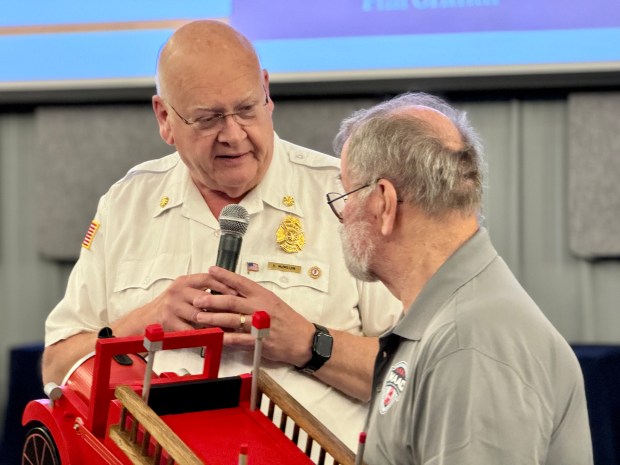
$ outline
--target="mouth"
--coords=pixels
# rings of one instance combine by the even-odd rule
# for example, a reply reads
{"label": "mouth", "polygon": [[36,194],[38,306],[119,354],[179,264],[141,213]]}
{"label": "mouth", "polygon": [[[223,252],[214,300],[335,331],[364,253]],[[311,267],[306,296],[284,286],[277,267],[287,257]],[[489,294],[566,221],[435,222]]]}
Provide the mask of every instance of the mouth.
{"label": "mouth", "polygon": [[217,159],[230,160],[238,160],[248,154],[246,153],[242,153],[240,154],[227,154],[217,155],[216,157]]}

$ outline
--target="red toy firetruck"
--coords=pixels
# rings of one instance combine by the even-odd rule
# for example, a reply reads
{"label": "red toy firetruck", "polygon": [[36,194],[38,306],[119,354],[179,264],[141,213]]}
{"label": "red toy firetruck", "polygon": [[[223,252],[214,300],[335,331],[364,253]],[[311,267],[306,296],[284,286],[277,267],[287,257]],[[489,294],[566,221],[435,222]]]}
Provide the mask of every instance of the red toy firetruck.
{"label": "red toy firetruck", "polygon": [[[69,374],[62,386],[51,384],[44,387],[49,399],[32,401],[26,406],[22,422],[29,428],[23,448],[22,465],[135,464],[176,464],[261,465],[329,463],[350,465],[362,463],[360,453],[356,456],[258,367],[263,338],[269,332],[269,315],[262,311],[254,313],[252,332],[257,336],[253,373],[218,379],[218,373],[224,334],[220,328],[164,333],[160,325],[148,326],[144,337],[104,338],[97,341],[95,353],[84,360]],[[152,370],[152,363],[158,351],[189,347],[203,348],[204,356],[203,372],[197,375],[155,374]],[[148,352],[146,360],[139,354]]]}

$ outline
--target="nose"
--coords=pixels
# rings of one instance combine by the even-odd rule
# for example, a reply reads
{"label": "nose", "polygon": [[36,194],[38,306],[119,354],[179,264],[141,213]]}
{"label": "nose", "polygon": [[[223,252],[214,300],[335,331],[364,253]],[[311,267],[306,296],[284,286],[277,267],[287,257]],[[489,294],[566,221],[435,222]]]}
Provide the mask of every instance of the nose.
{"label": "nose", "polygon": [[218,134],[218,141],[228,143],[244,139],[247,135],[244,128],[238,123],[236,118],[234,114],[230,114],[225,116],[224,116],[220,122],[220,126]]}

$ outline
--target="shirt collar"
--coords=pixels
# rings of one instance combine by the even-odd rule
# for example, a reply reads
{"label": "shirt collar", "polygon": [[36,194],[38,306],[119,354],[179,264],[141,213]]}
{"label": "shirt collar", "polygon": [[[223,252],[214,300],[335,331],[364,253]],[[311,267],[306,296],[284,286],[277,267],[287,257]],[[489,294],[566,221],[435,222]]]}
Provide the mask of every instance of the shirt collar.
{"label": "shirt collar", "polygon": [[[295,181],[290,168],[292,154],[288,150],[278,135],[274,131],[274,147],[272,160],[263,180],[242,199],[240,205],[244,206],[250,215],[261,212],[264,207],[263,202],[278,210],[303,218],[303,211],[299,203],[293,194],[300,190],[295,185]],[[167,191],[162,193],[159,205],[155,206],[154,218],[175,207],[182,206],[184,216],[191,218],[215,229],[219,227],[218,222],[206,207],[203,198],[191,179],[188,168],[178,157],[178,162],[174,168],[173,181],[166,186]],[[284,198],[292,197],[293,201],[292,205],[286,205]]]}
{"label": "shirt collar", "polygon": [[[287,148],[278,135],[274,131],[274,151],[271,164],[262,182],[251,192],[244,199],[244,201],[260,200],[262,210],[262,201],[274,208],[295,216],[303,218],[303,211],[300,204],[294,194],[299,192],[299,180],[294,177],[295,170],[291,170],[291,166],[293,154]],[[286,202],[285,199],[292,199],[293,202]]]}
{"label": "shirt collar", "polygon": [[188,169],[177,154],[177,161],[176,165],[172,166],[171,178],[165,183],[165,190],[160,193],[159,205],[155,206],[153,217],[157,217],[170,210],[179,207],[183,216],[199,222],[214,229],[219,229],[218,219],[213,217],[197,187],[192,180]]}
{"label": "shirt collar", "polygon": [[164,170],[171,169],[173,178],[171,182],[165,182],[165,189],[157,193],[159,197],[152,207],[153,211],[153,217],[157,217],[169,210],[183,204],[185,199],[187,170],[184,164],[180,159],[177,153],[175,158],[170,158],[166,160],[167,165],[163,167]]}

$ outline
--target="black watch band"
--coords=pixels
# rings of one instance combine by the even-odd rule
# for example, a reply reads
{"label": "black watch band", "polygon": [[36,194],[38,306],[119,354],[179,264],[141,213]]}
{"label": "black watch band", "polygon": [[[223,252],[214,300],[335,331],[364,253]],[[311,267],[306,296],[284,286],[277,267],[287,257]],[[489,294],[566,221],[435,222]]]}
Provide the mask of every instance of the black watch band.
{"label": "black watch band", "polygon": [[307,374],[312,374],[323,366],[331,357],[333,345],[333,338],[325,327],[314,323],[316,330],[314,334],[312,346],[312,356],[308,363],[302,367],[296,367],[297,370]]}

